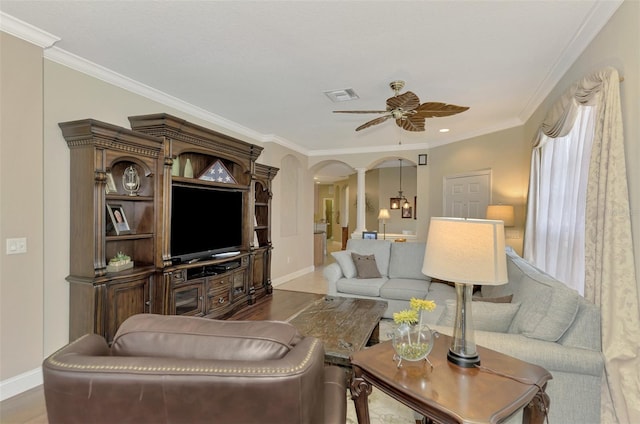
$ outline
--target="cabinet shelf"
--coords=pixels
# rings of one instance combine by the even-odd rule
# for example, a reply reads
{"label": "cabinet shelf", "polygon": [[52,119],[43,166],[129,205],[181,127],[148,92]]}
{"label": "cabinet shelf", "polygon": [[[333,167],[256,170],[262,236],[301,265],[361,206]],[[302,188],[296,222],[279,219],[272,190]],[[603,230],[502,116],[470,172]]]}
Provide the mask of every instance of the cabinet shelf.
{"label": "cabinet shelf", "polygon": [[134,201],[138,202],[145,201],[152,201],[154,200],[153,196],[133,196],[117,194],[109,194],[105,196],[105,197],[107,201],[117,201],[121,202],[130,201]]}
{"label": "cabinet shelf", "polygon": [[143,239],[149,239],[154,237],[154,233],[141,233],[139,234],[134,234],[114,235],[110,235],[105,237],[105,238],[107,242],[112,241],[138,240]]}

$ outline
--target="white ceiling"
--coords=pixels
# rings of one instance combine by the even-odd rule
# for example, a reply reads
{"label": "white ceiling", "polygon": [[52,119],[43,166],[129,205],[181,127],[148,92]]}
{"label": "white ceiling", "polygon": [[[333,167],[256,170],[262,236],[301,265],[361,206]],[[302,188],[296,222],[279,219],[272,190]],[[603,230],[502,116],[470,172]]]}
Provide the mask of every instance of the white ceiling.
{"label": "white ceiling", "polygon": [[[249,134],[261,140],[278,142],[310,155],[374,151],[393,152],[401,148],[427,148],[523,124],[619,6],[621,0],[449,1],[22,1],[1,0],[0,11],[61,38],[52,49],[45,51],[45,56],[74,67],[76,56],[90,62],[82,64],[82,71],[139,86],[177,101],[189,111],[199,110],[201,117],[240,133]],[[428,119],[426,132],[410,133],[398,128],[392,120],[356,133],[354,128],[379,115],[333,114],[332,110],[385,109],[385,100],[393,94],[388,82],[399,79],[407,81],[405,88],[419,95],[421,102],[436,101],[471,107],[467,112],[450,117]],[[324,90],[353,88],[361,99],[342,103],[333,103],[323,94]],[[437,130],[446,127],[452,130],[444,135]]]}

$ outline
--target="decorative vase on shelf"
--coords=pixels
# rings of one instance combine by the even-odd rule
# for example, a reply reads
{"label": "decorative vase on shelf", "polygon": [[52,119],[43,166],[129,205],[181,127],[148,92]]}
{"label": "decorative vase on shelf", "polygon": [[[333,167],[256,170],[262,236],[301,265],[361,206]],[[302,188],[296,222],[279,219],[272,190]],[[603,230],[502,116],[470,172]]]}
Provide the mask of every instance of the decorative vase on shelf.
{"label": "decorative vase on shelf", "polygon": [[425,324],[421,325],[415,324],[401,323],[396,327],[391,335],[392,339],[392,344],[395,351],[393,360],[398,362],[396,367],[401,368],[403,360],[410,361],[418,361],[425,360],[432,368],[433,366],[428,357],[432,349],[438,333],[431,329]]}
{"label": "decorative vase on shelf", "polygon": [[189,158],[187,158],[184,169],[184,177],[187,178],[193,178],[194,174],[193,175],[193,170],[191,162]]}

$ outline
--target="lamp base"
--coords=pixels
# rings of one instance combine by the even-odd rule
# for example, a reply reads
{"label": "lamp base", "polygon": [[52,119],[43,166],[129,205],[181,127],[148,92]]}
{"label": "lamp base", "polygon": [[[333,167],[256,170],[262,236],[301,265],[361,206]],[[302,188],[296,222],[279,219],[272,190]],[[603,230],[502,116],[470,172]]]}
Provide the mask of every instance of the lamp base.
{"label": "lamp base", "polygon": [[447,357],[448,361],[458,366],[465,368],[473,368],[477,365],[480,365],[480,359],[477,354],[471,357],[464,357],[457,354],[449,350]]}

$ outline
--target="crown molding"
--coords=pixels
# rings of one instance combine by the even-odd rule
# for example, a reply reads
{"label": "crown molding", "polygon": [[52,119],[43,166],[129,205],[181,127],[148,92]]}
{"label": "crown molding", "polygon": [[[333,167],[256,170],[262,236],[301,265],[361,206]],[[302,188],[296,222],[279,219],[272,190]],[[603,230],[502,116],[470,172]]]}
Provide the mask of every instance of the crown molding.
{"label": "crown molding", "polygon": [[260,133],[217,115],[177,98],[99,65],[57,47],[54,47],[45,51],[45,58],[52,61],[113,85],[194,116],[216,126],[216,130],[223,132],[231,132],[244,136],[251,140],[263,142],[270,139]]}
{"label": "crown molding", "polygon": [[60,38],[12,16],[0,11],[0,31],[5,32],[21,39],[45,49],[52,47],[56,42],[60,41]]}
{"label": "crown molding", "polygon": [[311,157],[334,156],[354,154],[375,153],[384,153],[402,151],[412,151],[425,150],[457,142],[471,139],[475,137],[482,136],[520,126],[524,124],[521,120],[514,118],[505,121],[495,126],[480,128],[476,130],[460,134],[451,135],[448,137],[437,140],[420,143],[398,145],[398,144],[379,146],[360,147],[337,149],[318,150],[308,151],[307,156]]}
{"label": "crown molding", "polygon": [[[521,121],[526,122],[533,114],[538,107],[552,91],[557,84],[606,24],[616,11],[620,7],[624,0],[611,0],[595,2],[589,13],[572,39],[561,53],[558,58],[527,103],[519,115]],[[604,15],[607,20],[601,20]]]}

